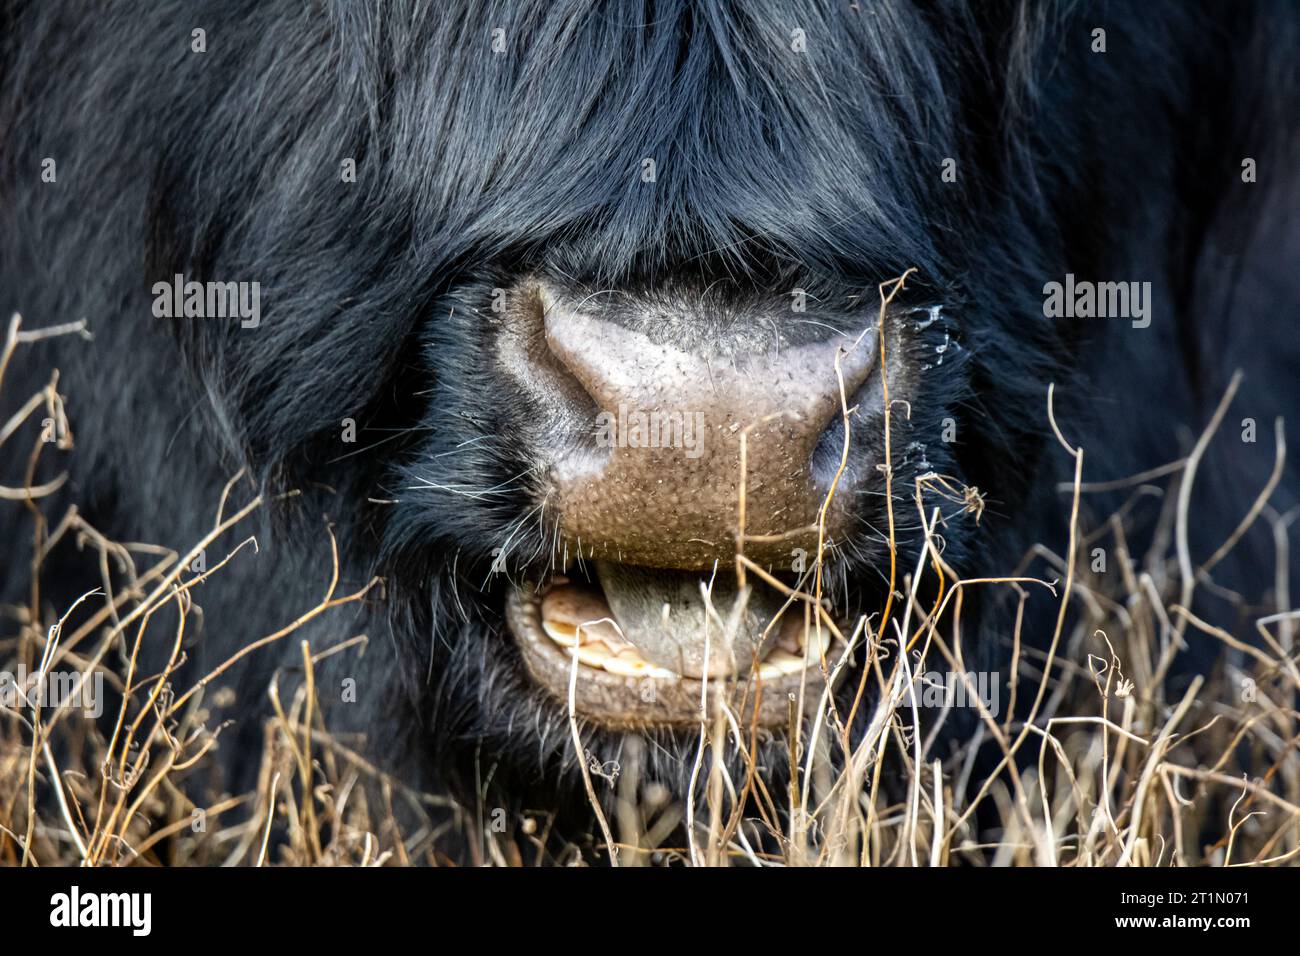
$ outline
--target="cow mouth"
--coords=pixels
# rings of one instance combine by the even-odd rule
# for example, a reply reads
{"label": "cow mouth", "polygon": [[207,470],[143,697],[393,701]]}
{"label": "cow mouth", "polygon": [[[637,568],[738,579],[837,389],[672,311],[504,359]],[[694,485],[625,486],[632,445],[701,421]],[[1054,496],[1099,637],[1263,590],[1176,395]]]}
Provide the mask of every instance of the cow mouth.
{"label": "cow mouth", "polygon": [[832,634],[806,597],[779,593],[763,584],[742,588],[731,574],[673,571],[595,561],[595,566],[512,587],[505,616],[531,677],[577,716],[613,728],[694,727],[726,706],[741,724],[775,728],[787,726],[796,714],[814,709],[826,686]]}

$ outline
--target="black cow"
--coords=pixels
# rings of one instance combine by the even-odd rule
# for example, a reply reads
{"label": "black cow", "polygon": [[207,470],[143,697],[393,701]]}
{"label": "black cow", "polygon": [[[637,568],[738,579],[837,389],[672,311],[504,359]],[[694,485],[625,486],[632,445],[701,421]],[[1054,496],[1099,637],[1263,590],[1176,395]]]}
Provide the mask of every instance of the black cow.
{"label": "black cow", "polygon": [[[822,680],[820,665],[802,673],[809,635],[779,623],[787,587],[821,567],[829,618],[846,625],[885,607],[891,578],[889,488],[899,591],[922,542],[915,479],[930,472],[981,493],[984,509],[944,506],[944,559],[960,573],[1008,574],[1029,542],[1064,540],[1073,462],[1053,437],[1046,408],[1049,383],[1063,437],[1087,450],[1087,478],[1120,478],[1183,457],[1238,368],[1245,372],[1228,423],[1260,422],[1261,442],[1217,442],[1202,460],[1189,547],[1203,557],[1233,530],[1273,466],[1272,419],[1296,408],[1300,231],[1296,230],[1299,19],[1292,4],[1012,2],[581,0],[311,3],[7,0],[0,8],[0,306],[33,328],[86,318],[94,341],[69,336],[29,345],[7,374],[3,419],[58,366],[78,444],[72,456],[43,458],[37,482],[66,466],[72,479],[41,505],[50,516],[72,503],[105,536],[187,550],[209,530],[225,484],[238,473],[229,508],[262,494],[257,543],[201,585],[178,686],[313,607],[330,572],[327,521],[338,543],[343,589],[380,577],[384,586],[238,662],[221,680],[238,691],[217,754],[230,788],[250,785],[270,674],[300,663],[299,636],[323,647],[364,631],[369,647],[324,661],[321,684],[355,680],[356,701],[326,703],[328,723],[401,780],[432,792],[473,793],[487,775],[501,805],[586,807],[567,714],[572,699],[588,760],[615,760],[630,738],[648,739],[646,775],[680,795],[688,788],[704,679],[760,705],[750,716],[780,754],[793,686]],[[0,601],[27,600],[31,511],[0,510]],[[1247,597],[1273,586],[1269,535],[1253,528],[1216,574]],[[63,609],[99,579],[62,550],[44,562],[41,599]],[[974,656],[1002,608],[971,596],[963,625]],[[1300,475],[1287,464],[1273,506],[1295,503]],[[3,461],[2,483],[23,484],[25,460]],[[209,567],[233,546],[235,532],[208,548]],[[1209,592],[1199,612],[1233,623]],[[161,638],[146,650],[155,669],[171,649]],[[776,781],[784,756],[762,762]]]}

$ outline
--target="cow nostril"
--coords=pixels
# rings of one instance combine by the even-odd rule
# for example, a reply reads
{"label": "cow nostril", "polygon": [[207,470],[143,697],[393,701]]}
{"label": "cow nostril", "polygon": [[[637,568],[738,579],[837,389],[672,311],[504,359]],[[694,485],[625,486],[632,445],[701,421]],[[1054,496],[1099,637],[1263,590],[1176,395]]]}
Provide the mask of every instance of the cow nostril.
{"label": "cow nostril", "polygon": [[541,312],[544,343],[551,360],[582,388],[584,393],[598,408],[602,406],[602,391],[600,380],[602,369],[610,372],[621,357],[614,354],[601,354],[604,347],[600,338],[598,325],[575,312],[563,307],[551,291],[542,285],[537,293]]}
{"label": "cow nostril", "polygon": [[544,453],[553,451],[556,446],[573,445],[578,435],[589,430],[600,410],[595,400],[573,371],[552,348],[547,335],[547,309],[553,300],[544,287],[534,281],[521,285],[510,298],[505,321],[501,325],[496,345],[498,359],[523,392],[530,410],[531,441],[540,446],[537,450]]}

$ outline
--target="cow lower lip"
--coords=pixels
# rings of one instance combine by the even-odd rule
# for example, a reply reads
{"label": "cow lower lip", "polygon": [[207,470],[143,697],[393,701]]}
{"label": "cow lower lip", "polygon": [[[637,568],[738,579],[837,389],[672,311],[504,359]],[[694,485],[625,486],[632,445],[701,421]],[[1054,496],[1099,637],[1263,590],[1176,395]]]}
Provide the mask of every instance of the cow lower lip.
{"label": "cow lower lip", "polygon": [[526,584],[512,588],[506,603],[506,620],[532,678],[578,716],[612,728],[698,727],[704,714],[716,714],[719,702],[725,702],[737,721],[746,726],[756,719],[757,725],[771,730],[787,726],[793,714],[813,711],[824,691],[829,640],[823,636],[820,655],[811,638],[804,650],[806,666],[792,667],[785,654],[778,669],[770,659],[726,677],[705,680],[676,674],[654,664],[627,662],[627,654],[609,670],[608,649],[563,642],[564,634],[557,641],[553,624],[549,629],[543,619],[542,598],[546,589]]}

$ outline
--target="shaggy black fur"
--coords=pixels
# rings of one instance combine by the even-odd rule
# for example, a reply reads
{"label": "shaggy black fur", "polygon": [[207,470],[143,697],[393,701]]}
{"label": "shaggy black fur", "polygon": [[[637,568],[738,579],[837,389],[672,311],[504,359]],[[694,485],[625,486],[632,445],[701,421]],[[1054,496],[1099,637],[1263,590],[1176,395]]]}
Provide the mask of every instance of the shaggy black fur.
{"label": "shaggy black fur", "polygon": [[[21,312],[30,328],[87,317],[95,341],[60,340],[29,349],[10,373],[0,420],[58,365],[77,439],[70,483],[46,513],[72,502],[107,536],[187,548],[209,528],[223,482],[244,466],[251,479],[237,494],[302,492],[269,508],[256,555],[244,554],[203,587],[204,632],[187,647],[194,677],[244,643],[282,626],[317,601],[328,570],[327,517],[339,535],[346,586],[384,576],[387,596],[321,619],[306,635],[323,644],[363,630],[372,637],[365,656],[339,655],[327,679],[357,678],[359,703],[330,707],[330,725],[358,733],[357,746],[415,786],[473,794],[491,777],[489,805],[561,807],[577,793],[561,710],[527,681],[500,620],[504,583],[549,561],[551,525],[539,505],[524,424],[537,411],[493,370],[491,292],[531,273],[584,290],[705,289],[716,307],[809,288],[816,318],[847,329],[873,321],[877,283],[915,267],[902,307],[943,306],[942,319],[910,338],[910,363],[922,377],[909,422],[896,419],[901,516],[914,554],[911,478],[923,462],[984,490],[991,506],[980,524],[952,522],[948,558],[962,568],[1007,572],[1030,539],[1058,540],[1067,514],[1053,487],[1068,462],[1046,428],[1046,384],[1057,382],[1059,418],[1088,454],[1088,478],[1116,478],[1180,457],[1239,366],[1246,384],[1201,473],[1193,549],[1206,555],[1240,519],[1273,463],[1272,419],[1297,407],[1297,83],[1300,19],[1289,2],[1238,4],[754,0],[736,5],[675,0],[457,0],[434,4],[7,0],[0,12],[0,313]],[[153,317],[150,287],[173,276],[261,282],[262,323]],[[1083,279],[1152,282],[1152,322],[1043,318],[1043,285],[1070,272]],[[230,676],[241,692],[219,750],[227,787],[247,785],[269,674],[300,659],[296,641],[252,658]],[[882,500],[864,495],[860,536],[844,547],[837,582],[857,608],[880,606]],[[16,506],[0,510],[0,600],[24,597],[30,515]],[[1256,601],[1272,583],[1268,534],[1244,540],[1220,579]],[[87,585],[57,554],[47,565],[44,598],[58,608]],[[653,772],[680,790],[686,772],[677,741],[652,746]],[[1300,473],[1289,464],[1276,507],[1296,502]],[[612,758],[623,741],[591,730],[591,751]],[[1259,422],[1258,444],[1236,440],[1243,417]],[[0,482],[21,484],[22,462],[4,462]],[[508,576],[488,573],[497,548],[506,549]],[[1243,158],[1256,160],[1258,182],[1241,181]],[[656,183],[641,182],[642,159],[656,160]],[[957,443],[940,440],[946,417],[957,421]],[[358,424],[356,444],[340,441],[345,419]],[[44,158],[57,161],[57,182],[42,182]],[[191,51],[194,29],[206,30],[206,53]],[[1106,30],[1106,52],[1092,52],[1094,28]],[[356,183],[339,176],[346,158],[356,160]],[[998,628],[967,617],[968,636]],[[1232,608],[1201,608],[1232,623]]]}

